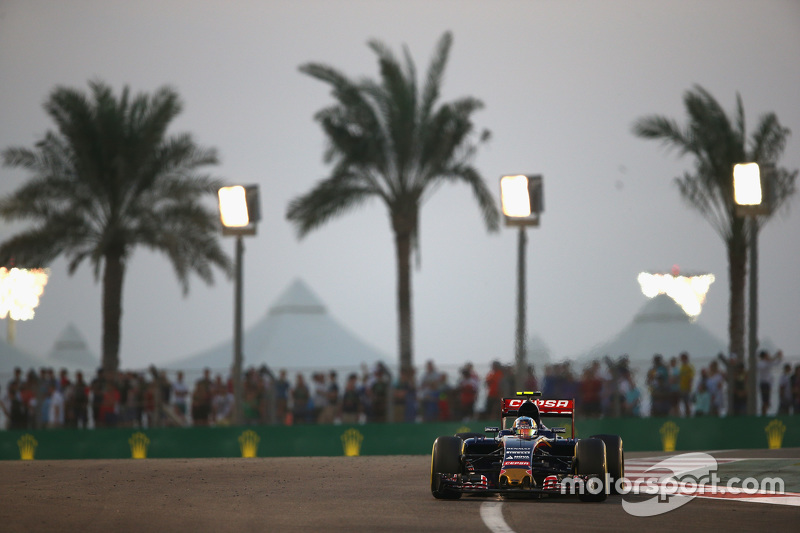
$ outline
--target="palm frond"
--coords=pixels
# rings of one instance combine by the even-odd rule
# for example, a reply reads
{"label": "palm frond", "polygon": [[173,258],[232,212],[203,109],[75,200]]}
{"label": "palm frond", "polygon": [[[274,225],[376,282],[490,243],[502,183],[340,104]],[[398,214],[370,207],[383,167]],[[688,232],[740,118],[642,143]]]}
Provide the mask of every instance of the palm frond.
{"label": "palm frond", "polygon": [[632,130],[635,135],[644,139],[661,140],[663,145],[668,149],[676,149],[681,155],[695,152],[695,146],[693,137],[690,132],[683,131],[675,120],[659,115],[653,115],[637,119],[633,125]]}
{"label": "palm frond", "polygon": [[440,94],[440,88],[443,81],[444,73],[453,41],[452,32],[445,32],[439,40],[427,71],[426,81],[422,93],[420,105],[420,122],[426,123]]}
{"label": "palm frond", "polygon": [[[416,69],[407,47],[403,47],[403,63],[382,41],[370,40],[367,45],[377,56],[380,76],[377,82],[366,78],[356,83],[334,68],[316,63],[301,65],[300,71],[331,85],[336,103],[319,111],[314,117],[321,125],[328,141],[325,162],[334,165],[330,177],[319,183],[307,194],[292,200],[286,216],[296,224],[300,236],[374,195],[382,198],[392,214],[409,208],[408,203],[420,202],[423,197],[437,188],[438,179],[458,173],[452,169],[472,168],[471,178],[480,176],[469,164],[476,154],[477,144],[488,140],[487,131],[474,143],[472,114],[483,107],[483,102],[474,98],[464,98],[437,106],[441,83],[453,37],[447,31],[440,39],[427,72],[425,84],[421,94],[417,86]],[[488,192],[478,187],[475,194],[481,208],[489,213],[485,220],[491,225],[497,210]],[[342,200],[331,200],[329,196],[342,193]]]}
{"label": "palm frond", "polygon": [[766,113],[759,118],[755,129],[750,138],[749,160],[759,162],[762,164],[773,164],[778,160],[785,150],[786,144],[791,133],[789,129],[782,126],[774,113]]}
{"label": "palm frond", "polygon": [[331,219],[347,212],[361,205],[370,198],[376,196],[376,191],[370,187],[360,184],[355,180],[328,180],[319,181],[311,191],[291,201],[286,214],[287,219],[295,224],[299,238],[303,237],[313,230],[323,225]]}

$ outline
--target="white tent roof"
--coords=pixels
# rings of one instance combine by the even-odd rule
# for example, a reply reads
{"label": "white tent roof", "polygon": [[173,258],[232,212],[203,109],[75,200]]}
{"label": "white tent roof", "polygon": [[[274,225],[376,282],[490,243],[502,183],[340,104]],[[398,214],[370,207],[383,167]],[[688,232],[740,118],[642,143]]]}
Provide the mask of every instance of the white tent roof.
{"label": "white tent roof", "polygon": [[66,368],[70,370],[81,370],[93,374],[100,365],[99,358],[90,351],[84,337],[73,323],[69,323],[59,336],[47,358],[46,364],[57,369],[62,368]]}
{"label": "white tent roof", "polygon": [[580,359],[589,359],[606,356],[616,357],[627,354],[631,363],[638,366],[651,363],[654,354],[659,353],[666,358],[679,355],[683,351],[687,352],[693,360],[705,360],[716,357],[718,353],[727,351],[726,344],[697,322],[692,320],[669,296],[662,294],[647,301],[633,319],[631,323],[610,340],[594,347]]}
{"label": "white tent roof", "polygon": [[[323,303],[302,280],[295,280],[273,305],[262,319],[243,332],[243,368],[266,365],[275,371],[284,368],[310,368],[323,370],[336,367],[357,367],[364,363],[371,365],[380,360],[385,361],[385,355],[364,342],[329,315]],[[232,363],[233,340],[231,339],[212,348],[167,365],[168,368],[189,370],[205,368],[216,369],[229,369]]]}

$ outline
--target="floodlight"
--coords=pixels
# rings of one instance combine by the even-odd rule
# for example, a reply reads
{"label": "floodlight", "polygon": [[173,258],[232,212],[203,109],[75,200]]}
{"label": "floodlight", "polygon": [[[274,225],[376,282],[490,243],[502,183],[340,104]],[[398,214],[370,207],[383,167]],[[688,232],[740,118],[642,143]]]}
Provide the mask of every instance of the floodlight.
{"label": "floodlight", "polygon": [[501,189],[501,206],[508,225],[526,225],[537,226],[539,222],[539,215],[543,210],[543,184],[541,175],[507,175],[501,177],[500,183]]}

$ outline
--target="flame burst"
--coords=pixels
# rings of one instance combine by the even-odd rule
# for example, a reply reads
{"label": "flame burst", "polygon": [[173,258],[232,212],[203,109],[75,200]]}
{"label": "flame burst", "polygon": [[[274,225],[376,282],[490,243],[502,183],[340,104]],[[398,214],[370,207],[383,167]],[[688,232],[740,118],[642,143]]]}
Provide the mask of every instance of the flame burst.
{"label": "flame burst", "polygon": [[40,297],[43,293],[50,272],[46,269],[28,269],[0,267],[0,319],[8,317],[14,320],[31,320],[34,316],[34,310],[38,306]]}
{"label": "flame burst", "polygon": [[706,274],[689,276],[666,274],[656,274],[641,272],[637,278],[644,296],[652,298],[659,294],[666,294],[676,302],[690,317],[695,318],[700,314],[708,291],[715,278],[713,274]]}

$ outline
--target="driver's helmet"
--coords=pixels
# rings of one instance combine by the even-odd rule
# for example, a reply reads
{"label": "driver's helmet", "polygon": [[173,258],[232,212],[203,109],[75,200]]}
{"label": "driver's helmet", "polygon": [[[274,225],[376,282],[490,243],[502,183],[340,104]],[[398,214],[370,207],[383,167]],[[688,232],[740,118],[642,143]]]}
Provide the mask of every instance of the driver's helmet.
{"label": "driver's helmet", "polygon": [[517,418],[514,423],[513,427],[516,435],[525,438],[530,438],[534,436],[537,429],[537,424],[531,417],[523,416]]}

